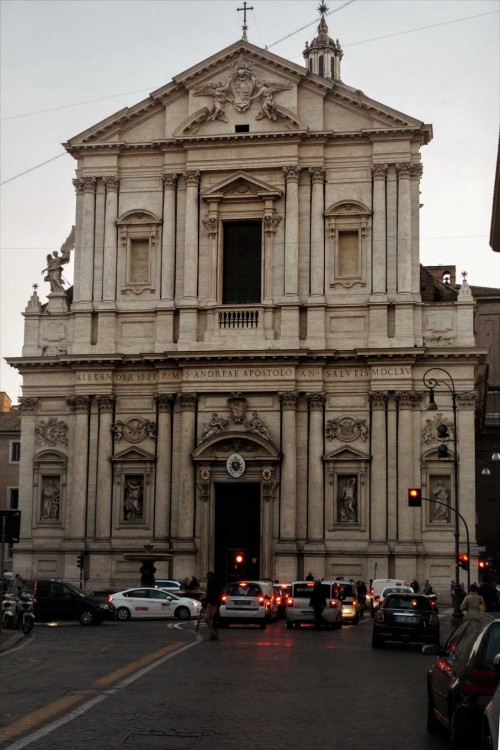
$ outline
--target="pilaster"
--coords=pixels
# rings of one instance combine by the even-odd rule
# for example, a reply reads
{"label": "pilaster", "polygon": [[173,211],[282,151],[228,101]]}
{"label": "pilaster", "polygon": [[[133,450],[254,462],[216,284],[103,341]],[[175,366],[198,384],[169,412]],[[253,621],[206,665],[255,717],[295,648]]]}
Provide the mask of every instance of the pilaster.
{"label": "pilaster", "polygon": [[113,436],[112,429],[115,400],[115,395],[106,394],[97,396],[97,402],[99,410],[99,438],[96,497],[97,502],[96,515],[96,539],[109,540],[111,536],[112,524],[112,469],[111,458],[113,454]]}
{"label": "pilaster", "polygon": [[323,436],[325,393],[321,392],[305,393],[309,407],[308,473],[308,542],[318,546],[324,547],[324,475],[323,456],[324,436]]}
{"label": "pilaster", "polygon": [[296,501],[297,479],[296,475],[297,455],[296,410],[299,394],[297,390],[287,392],[277,392],[282,406],[282,451],[281,474],[281,518],[280,539],[287,540],[296,540]]}
{"label": "pilaster", "polygon": [[161,540],[170,539],[170,518],[172,475],[172,406],[176,394],[155,394],[155,399],[158,412],[157,468],[154,534],[155,538]]}
{"label": "pilaster", "polygon": [[73,416],[74,432],[73,465],[72,470],[72,499],[68,515],[68,537],[76,539],[86,539],[87,495],[87,482],[89,427],[89,413],[91,397],[87,395],[79,395],[66,398]]}
{"label": "pilaster", "polygon": [[373,391],[368,393],[371,410],[371,453],[372,457],[371,466],[370,497],[369,511],[370,515],[370,539],[381,542],[387,540],[387,434],[386,413],[389,393],[385,391]]}

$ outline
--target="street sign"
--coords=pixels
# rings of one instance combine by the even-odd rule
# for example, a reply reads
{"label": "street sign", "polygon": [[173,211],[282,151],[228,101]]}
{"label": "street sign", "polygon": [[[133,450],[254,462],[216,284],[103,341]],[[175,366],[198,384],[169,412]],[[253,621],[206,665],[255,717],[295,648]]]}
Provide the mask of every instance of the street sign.
{"label": "street sign", "polygon": [[484,546],[474,545],[470,545],[470,553],[472,554],[476,554],[481,553],[486,551],[486,547]]}
{"label": "street sign", "polygon": [[20,531],[21,510],[0,510],[0,543],[19,543]]}

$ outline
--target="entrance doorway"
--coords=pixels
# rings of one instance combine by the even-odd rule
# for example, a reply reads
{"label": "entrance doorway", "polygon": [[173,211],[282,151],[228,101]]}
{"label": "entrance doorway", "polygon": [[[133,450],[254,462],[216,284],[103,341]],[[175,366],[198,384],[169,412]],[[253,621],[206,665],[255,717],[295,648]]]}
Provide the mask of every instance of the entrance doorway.
{"label": "entrance doorway", "polygon": [[260,572],[260,538],[261,534],[260,523],[260,483],[215,483],[215,523],[214,568],[215,575],[223,582],[245,578],[258,579]]}

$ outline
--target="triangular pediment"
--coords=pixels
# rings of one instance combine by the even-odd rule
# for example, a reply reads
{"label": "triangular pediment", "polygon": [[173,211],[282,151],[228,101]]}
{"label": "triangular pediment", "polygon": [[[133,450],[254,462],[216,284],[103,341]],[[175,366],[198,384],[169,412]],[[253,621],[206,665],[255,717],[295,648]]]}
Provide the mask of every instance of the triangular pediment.
{"label": "triangular pediment", "polygon": [[333,451],[324,457],[325,461],[347,462],[358,461],[366,461],[370,458],[369,454],[360,451],[353,447],[342,447]]}
{"label": "triangular pediment", "polygon": [[126,463],[138,462],[142,463],[146,461],[150,462],[155,460],[155,456],[149,452],[137,447],[128,448],[112,456],[111,461],[114,462],[128,462]]}
{"label": "triangular pediment", "polygon": [[282,190],[241,170],[239,170],[210,188],[202,192],[203,199],[207,201],[214,200],[229,199],[234,198],[240,200],[247,198],[250,199],[257,197],[263,199],[275,199],[280,198],[282,194]]}

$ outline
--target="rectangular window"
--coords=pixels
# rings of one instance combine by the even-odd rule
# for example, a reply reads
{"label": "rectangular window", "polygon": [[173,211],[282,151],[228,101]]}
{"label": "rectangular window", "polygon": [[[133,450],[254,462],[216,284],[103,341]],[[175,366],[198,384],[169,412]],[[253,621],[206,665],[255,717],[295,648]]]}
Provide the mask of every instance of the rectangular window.
{"label": "rectangular window", "polygon": [[360,273],[359,264],[359,234],[357,230],[351,231],[339,231],[338,236],[338,262],[337,277],[352,278],[359,277]]}
{"label": "rectangular window", "polygon": [[8,488],[8,495],[9,509],[14,510],[18,510],[19,496],[19,488]]}
{"label": "rectangular window", "polygon": [[259,220],[224,223],[223,246],[223,273],[222,300],[223,304],[253,304],[261,302],[261,264],[262,224]]}
{"label": "rectangular window", "polygon": [[10,452],[9,463],[18,463],[20,460],[20,455],[21,445],[20,441],[10,441]]}
{"label": "rectangular window", "polygon": [[134,239],[130,241],[128,273],[128,282],[131,284],[149,284],[150,280],[150,249],[149,240],[145,239]]}

